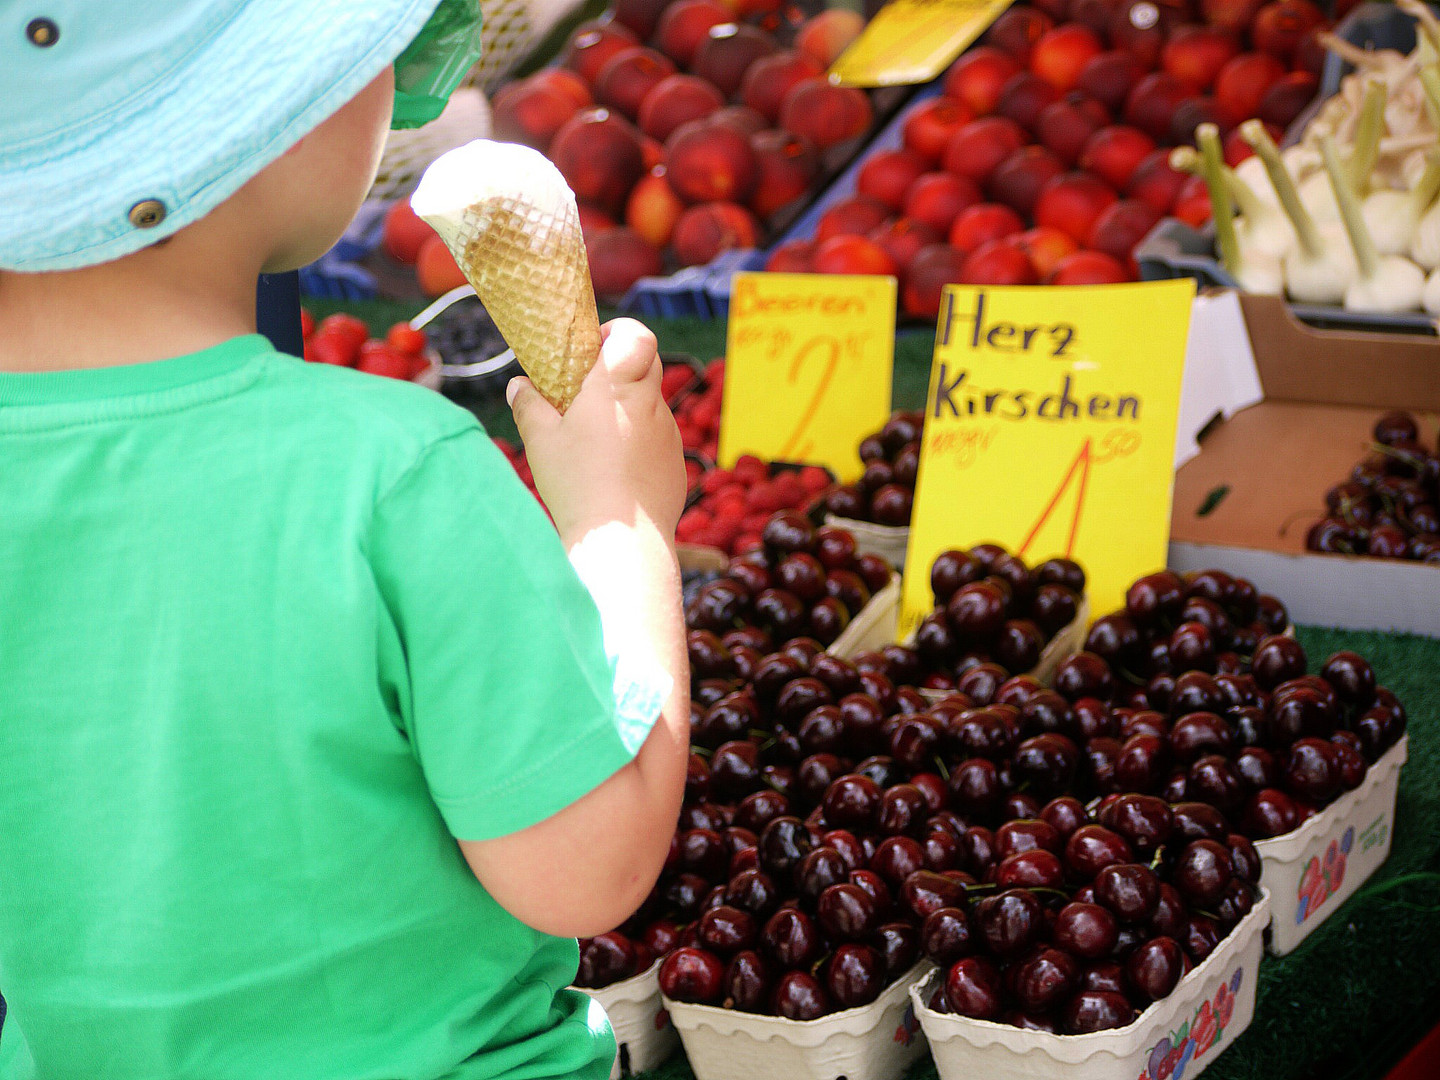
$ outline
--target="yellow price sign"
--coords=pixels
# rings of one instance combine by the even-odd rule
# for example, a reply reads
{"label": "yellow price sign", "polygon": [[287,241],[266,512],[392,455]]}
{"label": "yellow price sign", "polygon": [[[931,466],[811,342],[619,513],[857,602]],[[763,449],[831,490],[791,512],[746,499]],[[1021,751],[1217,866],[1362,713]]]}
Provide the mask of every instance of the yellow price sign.
{"label": "yellow price sign", "polygon": [[1039,288],[947,286],[941,303],[903,585],[901,636],[908,634],[933,607],[928,574],[935,557],[944,550],[995,541],[1031,565],[1052,557],[1071,557],[1086,569],[1092,614],[1106,614],[1123,604],[1124,590],[1136,576],[1164,565],[1167,554],[1179,398],[1194,281],[1185,280],[1117,285]]}
{"label": "yellow price sign", "polygon": [[919,84],[933,80],[1007,8],[1013,0],[895,0],[879,10],[860,35],[830,68],[830,75],[844,85],[867,87]]}
{"label": "yellow price sign", "polygon": [[719,464],[728,468],[747,452],[763,459],[828,466],[843,482],[858,478],[862,470],[857,451],[860,440],[883,424],[890,413],[897,281],[890,277],[757,273],[741,272],[734,276],[729,312],[725,381],[718,446]]}

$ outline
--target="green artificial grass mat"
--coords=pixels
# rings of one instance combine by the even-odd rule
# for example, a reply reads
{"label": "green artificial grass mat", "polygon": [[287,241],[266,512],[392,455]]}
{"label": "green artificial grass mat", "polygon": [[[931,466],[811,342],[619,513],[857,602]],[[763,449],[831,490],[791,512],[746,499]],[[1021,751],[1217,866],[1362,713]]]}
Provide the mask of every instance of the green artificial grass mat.
{"label": "green artificial grass mat", "polygon": [[[1301,627],[1297,630],[1315,672],[1331,653],[1349,648],[1370,660],[1380,681],[1396,693],[1409,713],[1409,757],[1401,774],[1392,851],[1386,864],[1289,956],[1262,960],[1255,1016],[1250,1026],[1205,1072],[1206,1080],[1374,1080],[1383,1076],[1425,1032],[1440,1021],[1440,641],[1419,636]],[[896,338],[894,406],[917,409],[925,398],[934,334],[907,330]],[[647,319],[664,351],[685,352],[707,362],[724,353],[724,322],[696,319]],[[378,334],[421,309],[416,302],[337,303],[306,300],[306,305],[317,317],[342,308],[364,318]],[[514,428],[501,396],[465,402],[493,434],[513,436]],[[661,1067],[642,1075],[643,1080],[693,1080],[685,1055],[677,1054]],[[910,1069],[906,1080],[930,1080],[937,1075],[928,1057]]]}

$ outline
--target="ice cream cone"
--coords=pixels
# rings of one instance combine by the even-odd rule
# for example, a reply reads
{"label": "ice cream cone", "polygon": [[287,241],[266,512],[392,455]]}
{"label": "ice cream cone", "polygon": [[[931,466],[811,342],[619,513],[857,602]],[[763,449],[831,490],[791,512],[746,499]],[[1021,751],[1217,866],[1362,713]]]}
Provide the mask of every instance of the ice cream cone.
{"label": "ice cream cone", "polygon": [[574,195],[556,168],[538,152],[522,145],[478,140],[444,154],[427,169],[410,201],[416,213],[437,230],[536,389],[561,413],[569,407],[600,351],[600,335],[594,294]]}

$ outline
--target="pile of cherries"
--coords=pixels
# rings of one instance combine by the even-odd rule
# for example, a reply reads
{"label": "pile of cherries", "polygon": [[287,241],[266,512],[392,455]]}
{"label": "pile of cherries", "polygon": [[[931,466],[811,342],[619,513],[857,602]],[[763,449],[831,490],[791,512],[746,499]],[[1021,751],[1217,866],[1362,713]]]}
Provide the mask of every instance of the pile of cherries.
{"label": "pile of cherries", "polygon": [[1203,961],[1254,905],[1262,864],[1254,846],[1204,807],[1171,806],[1158,797],[1134,794],[1103,799],[1093,819],[1073,797],[1059,797],[1043,807],[1039,819],[1010,821],[995,832],[997,862],[985,885],[965,887],[965,904],[933,910],[920,926],[924,953],[944,971],[928,1004],[936,1011],[1001,1022],[1031,1030],[1079,1034],[1126,1026],[1148,1005],[1169,995],[1192,966]]}
{"label": "pile of cherries", "polygon": [[[799,510],[783,510],[773,515],[763,527],[760,546],[733,558],[725,575],[702,587],[686,607],[686,626],[716,635],[729,647],[737,645],[759,651],[798,637],[810,637],[823,646],[834,642],[875,593],[889,582],[894,570],[887,561],[872,554],[858,554],[853,536],[844,530],[828,526],[818,528]],[[754,656],[747,652],[740,657],[738,674],[744,679]],[[711,667],[702,659],[702,670]]]}
{"label": "pile of cherries", "polygon": [[1434,454],[1421,441],[1416,419],[1408,412],[1396,411],[1383,415],[1373,427],[1374,446],[1372,452],[1356,464],[1349,479],[1330,488],[1325,495],[1327,513],[1307,530],[1306,547],[1311,551],[1440,563],[1440,444]]}
{"label": "pile of cherries", "polygon": [[1257,593],[1250,582],[1212,569],[1185,579],[1167,570],[1138,579],[1127,593],[1127,609],[1096,621],[1083,651],[1060,663],[1053,684],[1070,705],[1069,733],[1083,746],[1082,790],[1092,794],[1135,792],[1159,794],[1171,802],[1197,801],[1212,805],[1254,840],[1286,834],[1364,779],[1368,768],[1396,743],[1406,728],[1406,711],[1391,691],[1378,685],[1371,665],[1352,651],[1329,656],[1318,675],[1307,674],[1307,656],[1299,642],[1276,631],[1289,621],[1282,604]]}
{"label": "pile of cherries", "polygon": [[992,682],[1036,667],[1047,644],[1077,617],[1086,582],[1085,572],[1076,562],[1062,558],[1049,559],[1032,568],[996,544],[982,544],[967,550],[945,550],[933,561],[930,580],[936,606],[917,626],[913,649],[914,663],[900,663],[900,653],[891,653],[894,679],[934,690],[965,689],[968,680],[983,679]]}
{"label": "pile of cherries", "polygon": [[867,521],[888,526],[908,526],[911,516],[923,423],[923,411],[906,412],[895,412],[879,431],[862,439],[858,451],[864,470],[861,479],[855,484],[837,486],[826,494],[825,510],[838,518]]}

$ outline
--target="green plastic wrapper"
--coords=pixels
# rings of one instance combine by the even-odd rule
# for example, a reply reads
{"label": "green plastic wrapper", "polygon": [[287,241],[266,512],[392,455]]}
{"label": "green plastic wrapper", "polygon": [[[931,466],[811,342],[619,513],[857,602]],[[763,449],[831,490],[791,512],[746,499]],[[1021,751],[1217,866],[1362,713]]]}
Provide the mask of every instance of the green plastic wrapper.
{"label": "green plastic wrapper", "polygon": [[481,0],[441,0],[422,30],[395,61],[395,97],[391,128],[402,129],[419,127],[437,118],[443,110],[450,96],[481,56]]}

